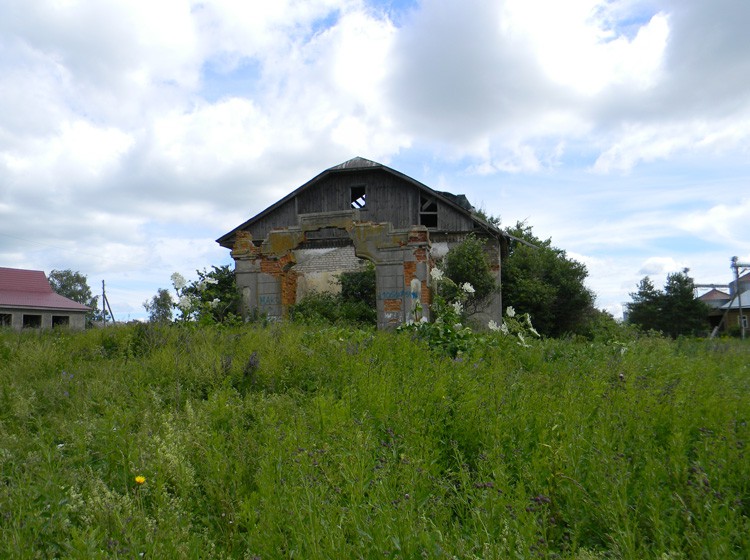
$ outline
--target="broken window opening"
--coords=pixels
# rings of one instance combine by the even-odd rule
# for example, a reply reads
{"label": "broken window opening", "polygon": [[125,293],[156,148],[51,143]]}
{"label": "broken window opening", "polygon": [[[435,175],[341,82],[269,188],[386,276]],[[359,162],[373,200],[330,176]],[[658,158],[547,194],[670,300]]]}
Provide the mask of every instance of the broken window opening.
{"label": "broken window opening", "polygon": [[366,205],[366,186],[354,186],[350,188],[351,202],[351,207],[355,209],[363,209]]}
{"label": "broken window opening", "polygon": [[435,199],[424,195],[420,195],[420,201],[419,224],[431,229],[436,229],[438,226],[438,212],[437,203]]}
{"label": "broken window opening", "polygon": [[52,328],[59,327],[68,327],[70,323],[70,316],[62,316],[52,315]]}
{"label": "broken window opening", "polygon": [[0,313],[0,327],[10,327],[12,324],[12,314]]}
{"label": "broken window opening", "polygon": [[41,328],[42,324],[42,315],[30,315],[24,314],[23,317],[22,328]]}

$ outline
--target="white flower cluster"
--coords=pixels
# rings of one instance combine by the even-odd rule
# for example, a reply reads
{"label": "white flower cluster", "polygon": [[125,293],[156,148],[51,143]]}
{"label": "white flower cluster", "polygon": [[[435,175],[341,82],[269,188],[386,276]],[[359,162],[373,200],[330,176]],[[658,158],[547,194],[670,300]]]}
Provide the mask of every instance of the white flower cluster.
{"label": "white flower cluster", "polygon": [[176,272],[171,275],[171,280],[173,285],[175,289],[179,291],[186,287],[187,283],[185,279],[180,273]]}
{"label": "white flower cluster", "polygon": [[[516,319],[517,314],[513,306],[506,307],[506,315],[508,322],[504,322],[500,325],[492,320],[488,322],[488,330],[495,332],[500,332],[505,335],[511,334],[511,328],[518,339],[518,344],[525,347],[529,346],[526,340],[526,336],[530,335],[539,338],[540,334],[532,325],[530,317],[528,313],[520,316]],[[508,324],[512,325],[509,328]]]}
{"label": "white flower cluster", "polygon": [[187,312],[192,308],[193,304],[192,298],[187,295],[182,295],[179,299],[178,304],[177,304],[180,309]]}
{"label": "white flower cluster", "polygon": [[500,332],[506,335],[509,334],[509,329],[505,323],[498,325],[494,320],[490,320],[488,324],[489,329],[494,332]]}
{"label": "white flower cluster", "polygon": [[214,278],[209,277],[205,277],[198,285],[198,289],[202,292],[206,289],[208,285],[214,285],[218,284],[218,280]]}

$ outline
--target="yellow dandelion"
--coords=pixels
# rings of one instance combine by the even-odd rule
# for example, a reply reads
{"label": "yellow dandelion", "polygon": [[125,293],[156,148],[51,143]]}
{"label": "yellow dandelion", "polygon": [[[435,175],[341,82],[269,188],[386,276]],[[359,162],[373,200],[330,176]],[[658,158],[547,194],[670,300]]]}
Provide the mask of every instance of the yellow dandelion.
{"label": "yellow dandelion", "polygon": [[136,484],[141,485],[142,485],[145,483],[146,479],[144,476],[138,475],[140,476],[136,476],[135,479]]}

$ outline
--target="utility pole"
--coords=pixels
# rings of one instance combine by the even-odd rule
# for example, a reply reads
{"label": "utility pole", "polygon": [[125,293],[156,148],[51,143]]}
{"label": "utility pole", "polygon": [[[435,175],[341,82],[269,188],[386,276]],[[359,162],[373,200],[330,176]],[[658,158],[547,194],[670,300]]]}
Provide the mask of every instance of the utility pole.
{"label": "utility pole", "polygon": [[107,322],[107,309],[109,310],[109,314],[112,320],[112,324],[115,325],[115,319],[105,291],[105,282],[106,281],[102,280],[102,311],[104,326],[106,326]]}
{"label": "utility pole", "polygon": [[739,283],[740,268],[747,269],[745,268],[750,268],[750,264],[737,262],[739,257],[735,256],[731,258],[731,267],[734,271],[737,294],[739,313],[739,319],[742,339],[744,340],[746,336],[746,330],[745,317],[743,311],[741,295],[742,290]]}

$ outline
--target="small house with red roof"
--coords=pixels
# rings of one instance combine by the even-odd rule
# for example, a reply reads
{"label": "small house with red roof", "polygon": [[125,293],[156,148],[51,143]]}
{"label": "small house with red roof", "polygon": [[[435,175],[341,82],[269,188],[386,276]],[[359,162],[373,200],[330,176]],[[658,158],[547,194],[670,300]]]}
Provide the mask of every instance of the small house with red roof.
{"label": "small house with red roof", "polygon": [[76,330],[85,329],[85,317],[90,308],[60,295],[54,292],[45,274],[41,271],[0,267],[0,328],[4,327],[19,330],[26,328],[43,328],[64,327]]}

